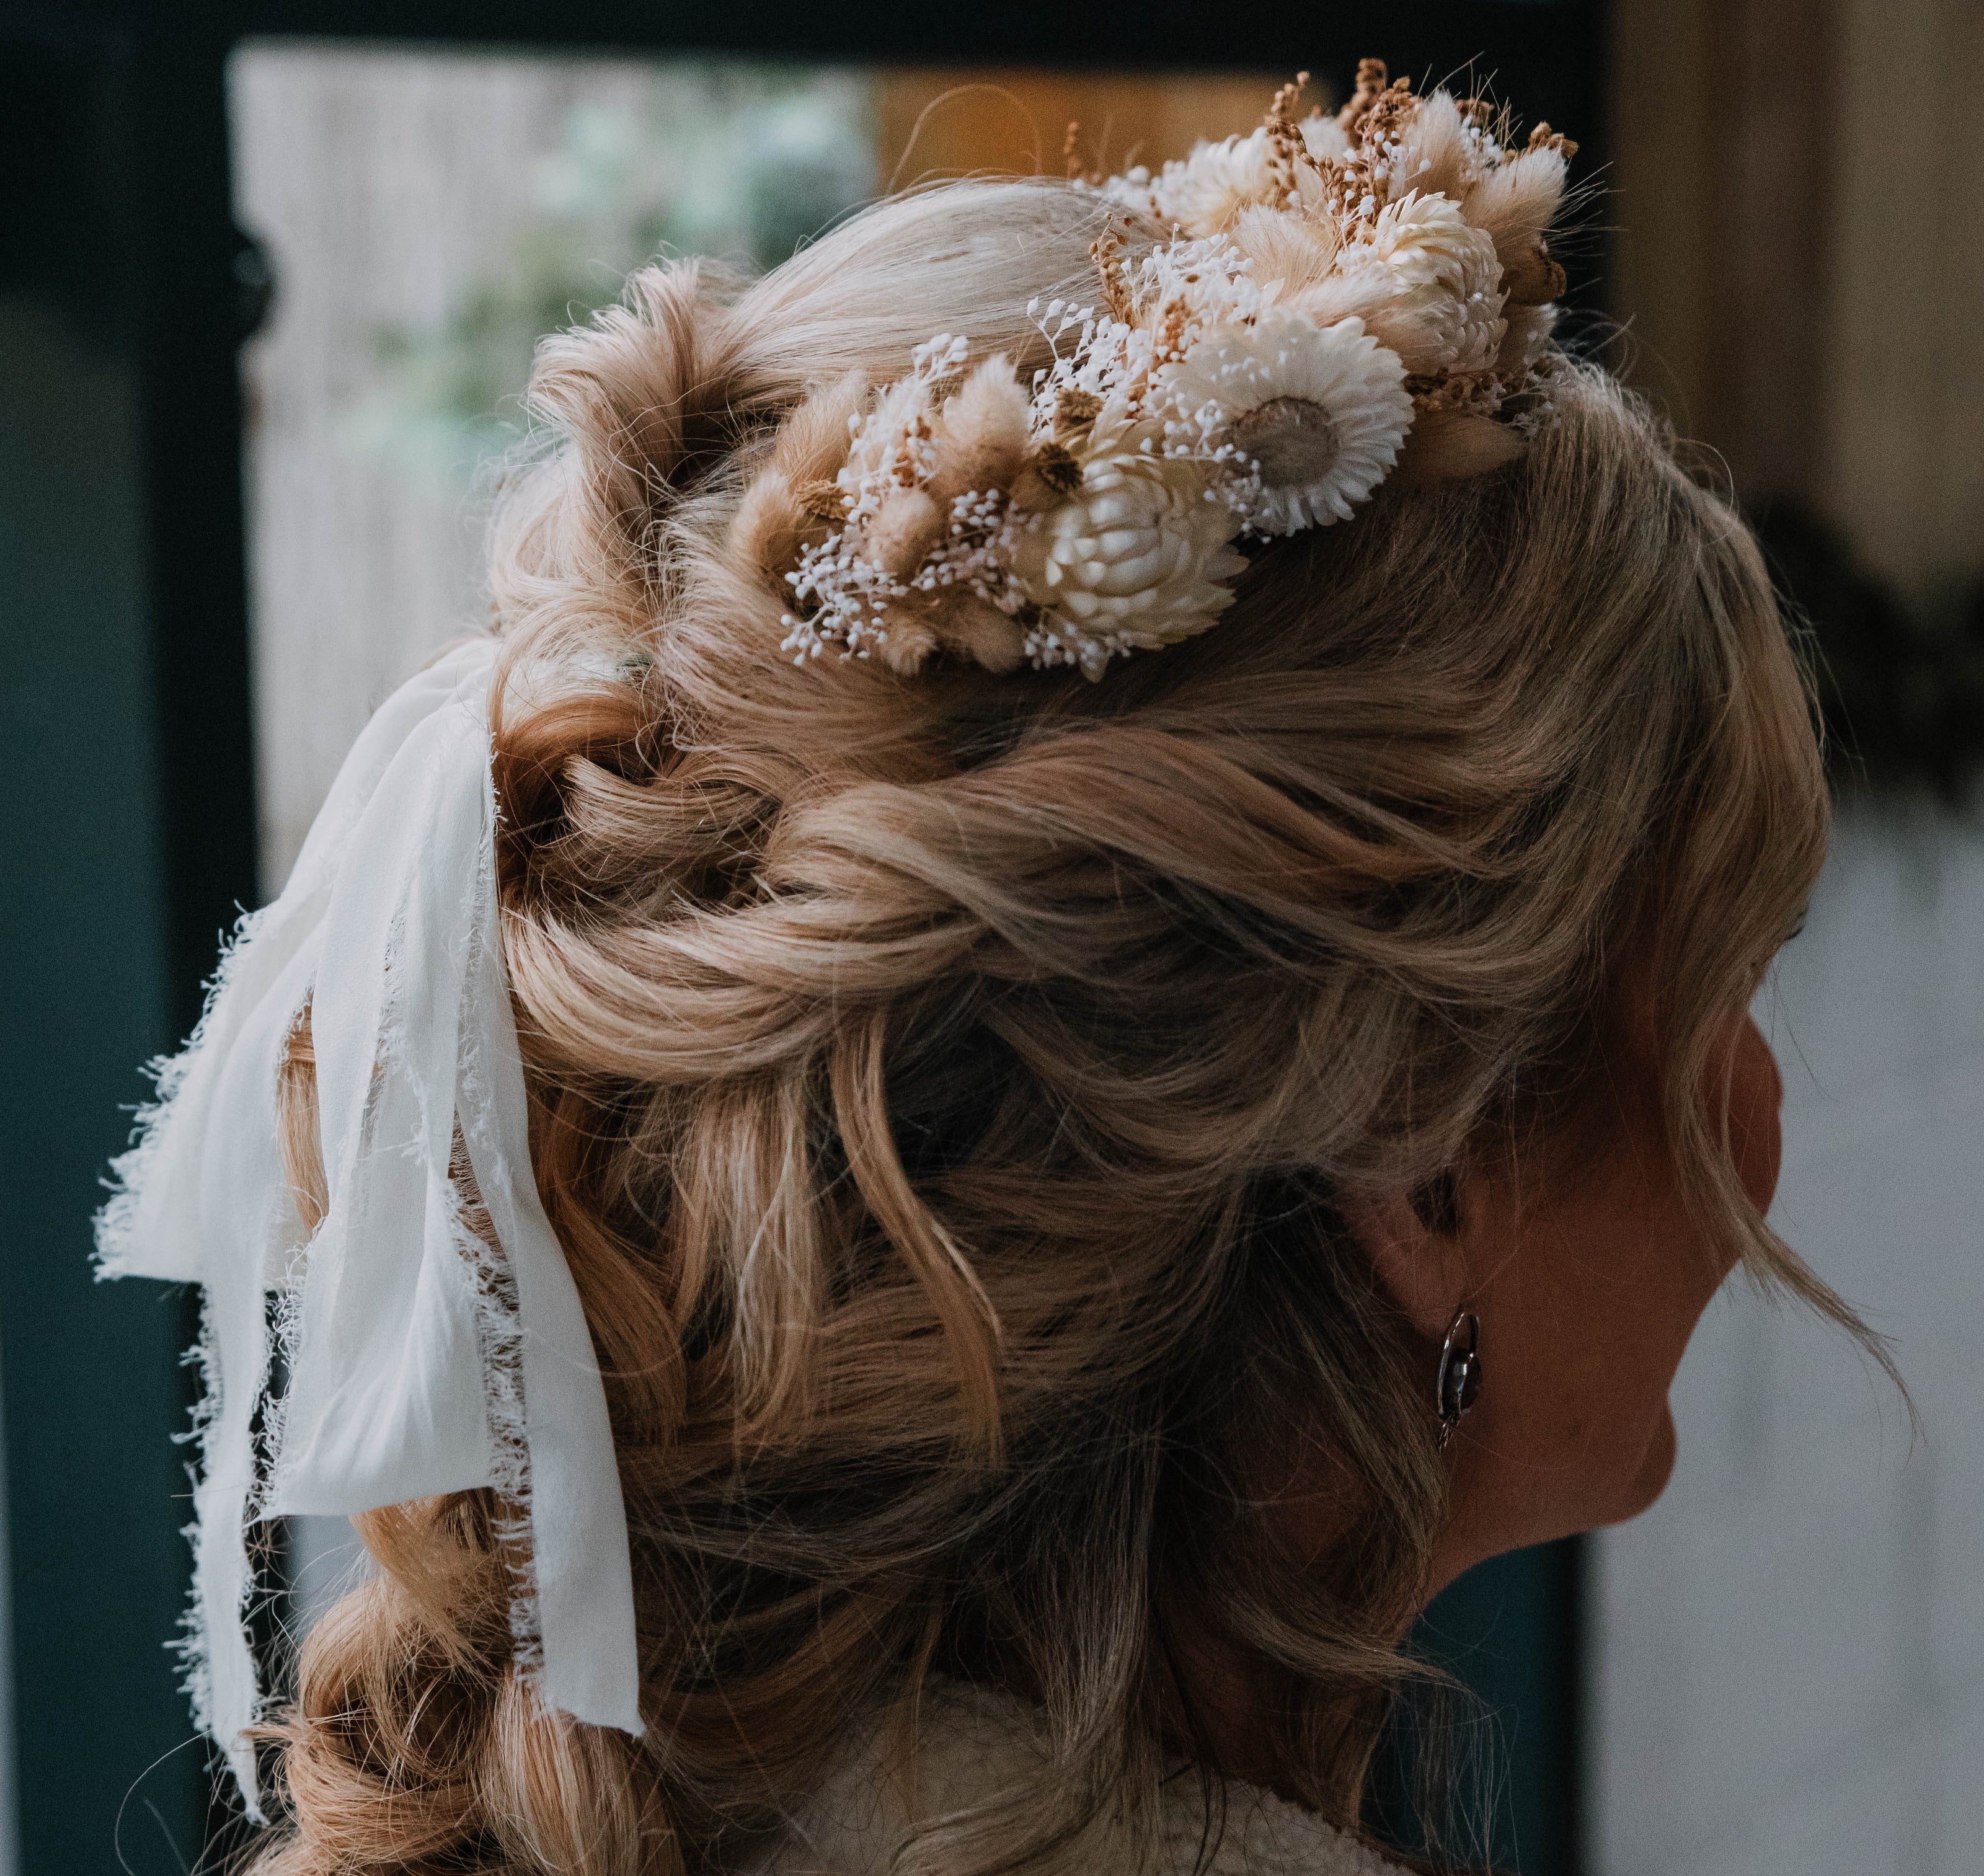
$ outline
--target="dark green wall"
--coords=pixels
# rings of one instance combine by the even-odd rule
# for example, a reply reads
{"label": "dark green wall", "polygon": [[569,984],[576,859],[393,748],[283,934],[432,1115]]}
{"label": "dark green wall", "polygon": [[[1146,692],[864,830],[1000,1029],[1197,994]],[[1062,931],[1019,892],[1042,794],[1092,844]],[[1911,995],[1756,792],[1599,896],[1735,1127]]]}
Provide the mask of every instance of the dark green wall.
{"label": "dark green wall", "polygon": [[218,932],[253,888],[253,821],[241,567],[238,401],[230,323],[220,49],[146,40],[78,21],[35,37],[15,12],[0,12],[0,1382],[3,1387],[22,1876],[181,1875],[200,1855],[207,1779],[170,1653],[187,1581],[186,1457],[187,1298],[154,1283],[94,1284],[89,1237],[104,1173],[147,1088],[139,1065],[168,1048],[192,1020]]}
{"label": "dark green wall", "polygon": [[1581,1643],[1583,1622],[1583,1543],[1570,1540],[1516,1552],[1476,1567],[1444,1592],[1422,1618],[1414,1640],[1420,1651],[1465,1683],[1476,1703],[1456,1715],[1460,1790],[1487,1801],[1495,1865],[1530,1876],[1574,1876],[1581,1863]]}
{"label": "dark green wall", "polygon": [[183,1596],[182,1455],[164,1435],[183,1422],[183,1305],[159,1285],[92,1284],[88,1233],[105,1163],[129,1126],[119,1111],[143,1092],[136,1065],[168,1040],[138,394],[129,364],[79,340],[45,301],[0,297],[0,758],[5,779],[0,837],[0,1371],[5,1379],[22,1871],[107,1872],[120,1868],[112,1834],[122,1807],[123,1862],[136,1872],[179,1871],[196,1854],[197,1754],[183,1748],[190,1730],[165,1647]]}

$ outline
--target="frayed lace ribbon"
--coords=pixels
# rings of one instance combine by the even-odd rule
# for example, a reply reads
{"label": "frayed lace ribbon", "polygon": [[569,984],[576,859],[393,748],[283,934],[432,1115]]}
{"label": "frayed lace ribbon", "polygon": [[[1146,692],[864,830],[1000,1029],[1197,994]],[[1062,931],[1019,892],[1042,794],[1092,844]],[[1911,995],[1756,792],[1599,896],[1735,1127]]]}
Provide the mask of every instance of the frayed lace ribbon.
{"label": "frayed lace ribbon", "polygon": [[[480,639],[453,650],[390,698],[353,746],[280,898],[241,921],[185,1052],[159,1068],[159,1103],[146,1111],[97,1228],[99,1274],[198,1282],[204,1292],[193,1594],[185,1650],[196,1718],[226,1753],[252,1814],[259,1816],[249,1729],[262,1702],[246,1620],[253,1579],[246,1547],[253,1520],[287,1514],[352,1514],[431,1495],[494,1486],[527,1509],[531,1571],[512,1612],[523,1663],[548,1704],[588,1722],[640,1732],[633,1601],[625,1525],[604,1392],[577,1291],[531,1175],[525,1091],[498,933],[488,719],[497,644]],[[306,1238],[277,1144],[277,1079],[285,1042],[309,1001],[328,1209]],[[495,1254],[466,1227],[450,1167],[457,1129],[499,1248]],[[272,1297],[289,1379],[280,1399],[270,1399]]]}

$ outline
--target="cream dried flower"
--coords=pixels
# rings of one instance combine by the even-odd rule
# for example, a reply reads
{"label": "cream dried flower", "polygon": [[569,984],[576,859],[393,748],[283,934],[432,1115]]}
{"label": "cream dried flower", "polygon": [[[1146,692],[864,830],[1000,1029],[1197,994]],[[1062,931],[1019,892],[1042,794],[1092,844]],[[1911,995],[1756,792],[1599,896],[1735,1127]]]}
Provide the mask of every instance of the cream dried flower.
{"label": "cream dried flower", "polygon": [[1252,325],[1216,328],[1164,375],[1162,388],[1179,420],[1215,449],[1229,447],[1253,468],[1258,482],[1239,497],[1245,520],[1259,533],[1278,536],[1348,518],[1355,505],[1367,498],[1394,464],[1413,417],[1403,362],[1352,318],[1320,327],[1295,313],[1275,308]]}
{"label": "cream dried flower", "polygon": [[1336,292],[1318,294],[1312,314],[1324,313],[1330,297],[1362,313],[1369,327],[1404,355],[1413,371],[1478,370],[1493,363],[1504,336],[1502,268],[1493,236],[1467,223],[1459,205],[1447,197],[1411,192],[1389,204],[1338,253]]}
{"label": "cream dried flower", "polygon": [[1383,264],[1401,286],[1436,282],[1456,292],[1485,290],[1494,286],[1499,265],[1493,238],[1467,222],[1459,204],[1447,196],[1412,191],[1386,205],[1363,231],[1340,251],[1342,266]]}
{"label": "cream dried flower", "polygon": [[1078,663],[1087,675],[1096,677],[1113,655],[1169,644],[1201,631],[1233,599],[1226,585],[1246,564],[1228,544],[1242,522],[1226,502],[1209,497],[1213,481],[1203,464],[1151,453],[1121,452],[1091,459],[1085,465],[1082,485],[1065,503],[1030,520],[1015,542],[1012,575],[1020,592],[1047,616],[1030,638],[1029,649],[1037,663]]}
{"label": "cream dried flower", "polygon": [[1232,136],[1218,142],[1200,142],[1186,159],[1167,162],[1151,185],[1151,203],[1159,216],[1191,237],[1207,237],[1222,233],[1243,209],[1258,203],[1282,206],[1289,185],[1268,132],[1264,126],[1245,136]]}

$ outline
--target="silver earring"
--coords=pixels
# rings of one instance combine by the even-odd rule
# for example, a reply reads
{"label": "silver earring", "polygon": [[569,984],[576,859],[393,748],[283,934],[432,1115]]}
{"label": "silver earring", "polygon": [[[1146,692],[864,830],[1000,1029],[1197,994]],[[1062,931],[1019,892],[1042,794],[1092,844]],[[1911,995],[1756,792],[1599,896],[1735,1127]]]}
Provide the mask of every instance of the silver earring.
{"label": "silver earring", "polygon": [[1477,1316],[1463,1308],[1457,1310],[1448,1329],[1442,1349],[1437,1374],[1436,1405],[1439,1425],[1438,1449],[1446,1451],[1455,1427],[1478,1399],[1483,1368],[1480,1352],[1480,1325]]}

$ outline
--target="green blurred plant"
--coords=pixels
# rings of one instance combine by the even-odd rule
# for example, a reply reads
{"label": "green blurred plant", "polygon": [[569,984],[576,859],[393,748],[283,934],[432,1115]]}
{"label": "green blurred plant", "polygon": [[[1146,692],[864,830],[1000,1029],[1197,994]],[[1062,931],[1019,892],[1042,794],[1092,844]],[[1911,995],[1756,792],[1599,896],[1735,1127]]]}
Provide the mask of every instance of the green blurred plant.
{"label": "green blurred plant", "polygon": [[870,86],[858,73],[714,61],[659,71],[638,106],[582,102],[568,112],[559,145],[538,162],[532,179],[532,216],[518,233],[501,268],[468,286],[437,326],[383,330],[378,337],[379,388],[347,414],[342,440],[355,452],[390,464],[437,496],[474,485],[524,435],[521,398],[537,340],[614,301],[628,271],[664,253],[707,253],[754,270],[772,266],[874,192],[874,138]]}

